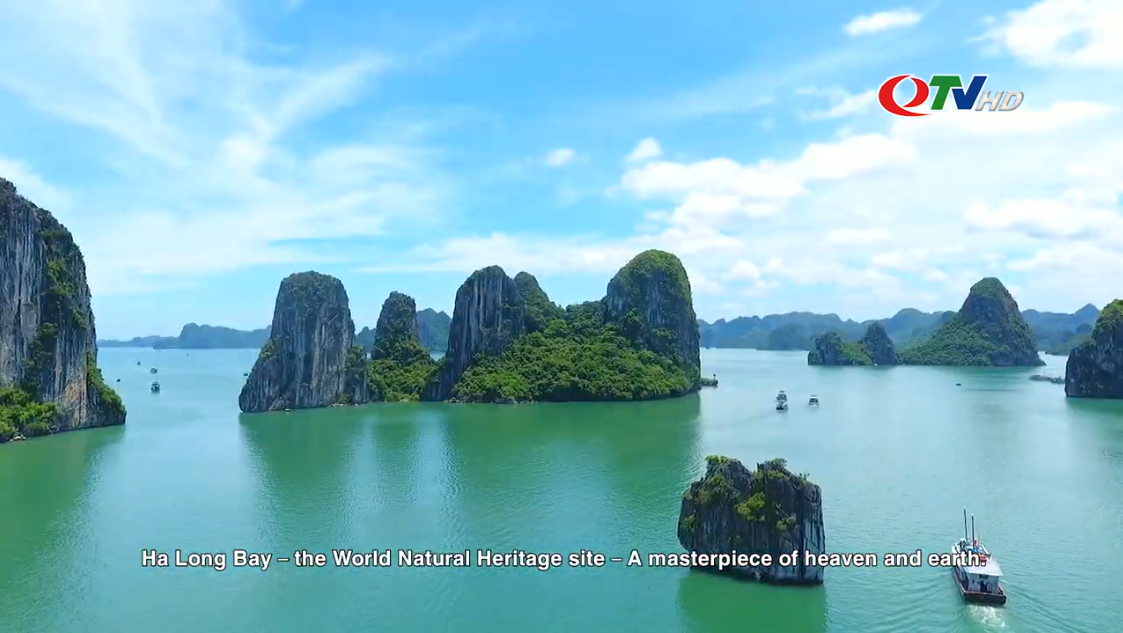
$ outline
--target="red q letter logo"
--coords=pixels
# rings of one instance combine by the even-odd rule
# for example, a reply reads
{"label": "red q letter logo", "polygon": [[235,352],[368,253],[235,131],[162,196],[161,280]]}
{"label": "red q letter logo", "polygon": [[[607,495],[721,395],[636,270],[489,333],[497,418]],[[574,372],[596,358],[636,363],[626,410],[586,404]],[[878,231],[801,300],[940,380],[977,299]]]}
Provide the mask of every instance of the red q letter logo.
{"label": "red q letter logo", "polygon": [[[930,90],[928,84],[916,77],[907,74],[893,77],[884,82],[879,89],[878,98],[880,104],[886,111],[899,116],[915,117],[931,114],[924,112],[913,112],[906,109],[921,105],[927,100]],[[894,96],[895,89],[905,78],[911,78],[916,88],[916,93],[912,100],[902,106],[896,103]]]}

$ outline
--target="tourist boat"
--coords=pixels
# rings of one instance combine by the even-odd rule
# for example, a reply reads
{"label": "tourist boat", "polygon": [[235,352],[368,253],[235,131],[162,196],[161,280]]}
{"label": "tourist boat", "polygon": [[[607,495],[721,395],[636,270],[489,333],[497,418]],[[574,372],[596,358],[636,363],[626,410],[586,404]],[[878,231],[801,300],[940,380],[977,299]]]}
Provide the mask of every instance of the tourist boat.
{"label": "tourist boat", "polygon": [[160,393],[161,387],[158,381],[154,381],[151,385],[150,389],[152,393]]}
{"label": "tourist boat", "polygon": [[952,573],[962,596],[969,602],[997,605],[1004,605],[1008,599],[1001,582],[1002,572],[997,561],[977,538],[974,528],[974,518],[972,514],[970,534],[968,533],[967,511],[964,507],[964,537],[953,546],[952,553],[964,559],[961,564],[952,564]]}
{"label": "tourist boat", "polygon": [[808,404],[814,406],[818,406],[819,404],[819,400],[817,396],[811,394]]}
{"label": "tourist boat", "polygon": [[788,409],[788,405],[787,398],[786,394],[782,391],[776,396],[776,407],[775,407],[777,411],[784,411]]}

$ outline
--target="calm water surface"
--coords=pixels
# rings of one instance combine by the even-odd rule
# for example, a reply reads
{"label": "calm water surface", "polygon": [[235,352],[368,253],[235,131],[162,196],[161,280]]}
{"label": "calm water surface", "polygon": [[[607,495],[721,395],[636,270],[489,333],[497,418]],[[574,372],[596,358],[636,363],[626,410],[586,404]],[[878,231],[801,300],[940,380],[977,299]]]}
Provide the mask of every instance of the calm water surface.
{"label": "calm water surface", "polygon": [[[0,632],[249,633],[404,631],[528,632],[619,631],[678,632],[754,631],[791,633],[1108,632],[1123,622],[1123,586],[1116,577],[1123,554],[1123,404],[1065,400],[1062,386],[1026,380],[1035,370],[807,367],[802,353],[704,350],[704,372],[718,374],[722,386],[688,398],[656,403],[515,406],[391,405],[247,416],[237,412],[237,395],[256,354],[252,351],[169,351],[110,349],[100,352],[106,379],[121,392],[129,410],[127,427],[79,432],[0,447]],[[829,569],[823,587],[795,589],[746,584],[679,569],[628,568],[616,563],[599,569],[302,569],[278,562],[268,571],[141,568],[141,548],[227,552],[237,548],[288,555],[296,549],[385,548],[575,551],[586,548],[625,558],[630,551],[679,551],[675,531],[680,495],[711,452],[731,455],[750,463],[780,455],[823,487],[828,548],[846,552],[945,551],[960,534],[963,505],[975,512],[980,532],[1005,569],[1010,602],[1005,608],[965,606],[945,569]],[[791,394],[794,406],[784,414],[772,410],[772,398],[779,388]],[[151,366],[158,367],[163,393],[148,393]],[[1063,359],[1050,357],[1046,371],[1063,372]],[[823,400],[818,410],[803,404],[812,392]]]}

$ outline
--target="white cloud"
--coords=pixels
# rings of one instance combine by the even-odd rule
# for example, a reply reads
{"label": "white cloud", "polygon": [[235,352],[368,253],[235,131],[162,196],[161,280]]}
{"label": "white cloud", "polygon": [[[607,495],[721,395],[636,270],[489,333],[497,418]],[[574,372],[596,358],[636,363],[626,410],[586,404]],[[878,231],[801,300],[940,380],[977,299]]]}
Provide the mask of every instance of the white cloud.
{"label": "white cloud", "polygon": [[822,96],[828,97],[832,105],[825,110],[810,112],[804,118],[808,120],[825,120],[842,118],[868,112],[877,102],[877,90],[870,90],[856,94],[850,94],[840,89],[826,90],[805,89],[796,92],[800,94]]}
{"label": "white cloud", "polygon": [[1051,67],[1098,68],[1123,68],[1123,4],[1116,0],[1043,0],[1025,9],[1011,11],[989,29],[982,39],[989,41],[1001,49],[1035,66]]}
{"label": "white cloud", "polygon": [[1036,271],[1046,269],[1060,269],[1070,273],[1075,272],[1082,273],[1092,270],[1097,270],[1106,275],[1117,278],[1123,271],[1123,262],[1118,251],[1092,244],[1053,245],[1039,250],[1030,257],[1010,262],[1008,268],[1019,271]]}
{"label": "white cloud", "polygon": [[688,272],[691,286],[692,294],[697,295],[720,295],[725,291],[725,287],[721,283],[711,279],[703,273],[695,270],[693,273]]}
{"label": "white cloud", "polygon": [[662,154],[662,148],[654,137],[649,137],[640,141],[626,159],[627,162],[640,162],[660,157]]}
{"label": "white cloud", "polygon": [[[1035,306],[1076,307],[1101,295],[1113,282],[1099,275],[1100,291],[1049,280],[1046,254],[1032,260],[1036,252],[1064,240],[1115,252],[1123,242],[1107,212],[1123,190],[1123,131],[1113,123],[1118,112],[1089,101],[1083,104],[1043,103],[1020,114],[973,113],[999,129],[960,119],[916,125],[892,124],[887,134],[857,133],[828,142],[810,143],[797,156],[741,162],[730,158],[710,158],[693,162],[655,161],[626,168],[617,192],[651,204],[638,235],[622,238],[587,236],[574,240],[510,235],[455,240],[418,249],[393,268],[466,272],[490,263],[510,261],[533,272],[580,271],[608,274],[644,248],[665,248],[680,255],[691,274],[725,282],[725,296],[771,297],[766,309],[856,310],[875,317],[908,306],[924,309],[956,308],[970,285],[1005,261],[1022,262],[997,271],[1009,285],[1022,285]],[[781,282],[787,291],[800,286],[817,286],[810,304],[785,304],[775,290]],[[1041,261],[1031,280],[1016,279],[1030,265],[1025,261]],[[1016,122],[1003,124],[996,119],[1010,116]],[[700,309],[710,301],[700,293]]]}
{"label": "white cloud", "polygon": [[730,205],[732,200],[777,202],[787,200],[806,193],[805,183],[846,178],[856,174],[915,159],[916,151],[910,145],[878,134],[849,137],[833,143],[811,143],[799,157],[789,162],[762,161],[755,165],[743,165],[728,158],[717,158],[693,163],[653,162],[629,170],[622,179],[621,187],[642,199],[658,197],[688,199],[692,196],[723,200]]}
{"label": "white cloud", "polygon": [[576,151],[570,148],[561,148],[550,151],[544,159],[545,164],[551,167],[560,167],[571,163],[577,156]]}
{"label": "white cloud", "polygon": [[[35,3],[0,3],[0,57],[21,61],[0,67],[0,89],[61,122],[103,133],[111,143],[90,159],[116,168],[115,192],[70,190],[71,205],[82,210],[68,218],[68,225],[82,243],[95,293],[102,294],[131,291],[251,265],[321,261],[341,254],[317,249],[307,241],[379,234],[392,219],[396,223],[432,221],[448,208],[452,183],[402,121],[366,120],[347,145],[317,144],[314,133],[290,144],[292,134],[341,108],[362,102],[384,75],[405,70],[412,59],[363,48],[330,64],[262,63],[230,2],[211,0],[182,4],[123,0],[95,3],[48,0]],[[44,206],[58,205],[59,194],[15,167],[4,165],[27,195]]]}
{"label": "white cloud", "polygon": [[855,36],[876,33],[890,29],[913,26],[921,21],[922,15],[910,9],[900,9],[859,16],[853,19],[844,27],[844,31],[851,36]]}
{"label": "white cloud", "polygon": [[65,192],[47,183],[36,173],[20,161],[0,157],[0,176],[15,184],[18,193],[33,202],[63,218],[70,205],[70,198]]}
{"label": "white cloud", "polygon": [[732,196],[744,199],[767,200],[784,200],[804,193],[803,185],[796,179],[763,166],[744,166],[730,159],[716,158],[694,163],[654,162],[630,170],[624,175],[621,186],[625,190],[641,198],[666,197],[670,196],[685,197],[693,191],[700,191],[712,195]]}
{"label": "white cloud", "polygon": [[737,261],[730,270],[727,276],[732,279],[757,279],[761,277],[761,271],[753,262],[741,259]]}
{"label": "white cloud", "polygon": [[1091,238],[1119,240],[1123,238],[1123,216],[1111,208],[1089,207],[1063,198],[1036,200],[1007,200],[993,208],[981,203],[972,205],[964,216],[969,226],[987,230],[1009,230],[1018,231],[1032,237],[1043,239],[1086,239]]}
{"label": "white cloud", "polygon": [[881,228],[864,229],[844,228],[838,228],[830,230],[827,234],[827,241],[833,244],[851,245],[854,244],[870,244],[885,241],[891,239],[891,234],[887,229]]}
{"label": "white cloud", "polygon": [[872,256],[870,262],[876,267],[907,271],[916,270],[924,264],[931,254],[928,249],[920,248],[914,248],[905,250],[895,250],[877,253]]}

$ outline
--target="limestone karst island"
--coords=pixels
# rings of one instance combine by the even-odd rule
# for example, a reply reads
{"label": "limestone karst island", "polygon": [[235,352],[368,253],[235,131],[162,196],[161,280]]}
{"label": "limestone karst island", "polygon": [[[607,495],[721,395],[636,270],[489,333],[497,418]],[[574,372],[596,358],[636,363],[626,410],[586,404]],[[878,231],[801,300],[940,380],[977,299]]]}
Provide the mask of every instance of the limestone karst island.
{"label": "limestone karst island", "polygon": [[287,410],[384,401],[451,401],[467,403],[495,403],[587,401],[630,401],[683,396],[700,387],[699,332],[688,275],[676,255],[651,249],[634,257],[610,280],[604,298],[563,308],[552,302],[532,274],[521,272],[511,279],[498,265],[475,271],[457,290],[445,356],[437,363],[420,343],[414,299],[394,291],[382,306],[371,351],[357,344],[346,290],[338,279],[315,272],[296,273],[281,281],[269,335],[238,399],[244,412]]}
{"label": "limestone karst island", "polygon": [[98,364],[95,327],[84,259],[70,232],[48,212],[18,194],[14,184],[0,177],[0,442],[84,428],[125,424],[126,410],[121,398],[105,382]]}
{"label": "limestone karst island", "polygon": [[1123,534],[1123,0],[1038,0],[894,2],[360,2],[353,0],[0,0],[0,633],[1115,633],[1123,619],[1123,590],[1115,578]]}

